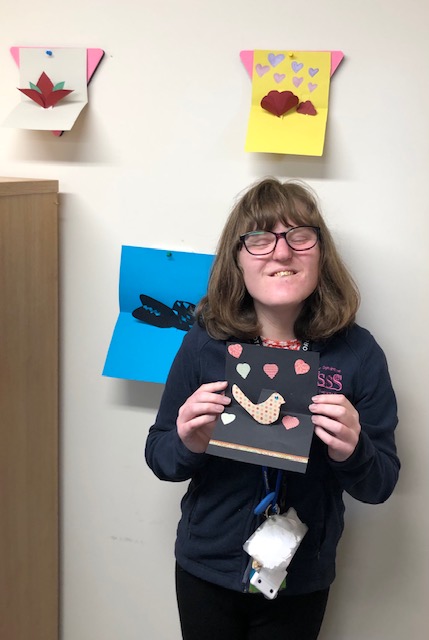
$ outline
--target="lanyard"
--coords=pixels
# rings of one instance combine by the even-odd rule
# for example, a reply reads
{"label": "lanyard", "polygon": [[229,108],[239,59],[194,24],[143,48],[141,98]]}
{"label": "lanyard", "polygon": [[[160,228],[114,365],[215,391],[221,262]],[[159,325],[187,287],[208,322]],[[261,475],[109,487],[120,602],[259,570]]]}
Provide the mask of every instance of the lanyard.
{"label": "lanyard", "polygon": [[[277,470],[276,486],[274,491],[270,491],[270,487],[268,477],[268,468],[263,465],[262,472],[266,495],[256,507],[254,510],[254,515],[260,515],[264,513],[268,516],[270,509],[279,514],[278,500],[282,481],[283,474],[282,470]],[[311,350],[310,342],[306,340],[301,343],[300,350],[305,351]],[[253,339],[253,343],[262,346],[262,341],[259,336]]]}
{"label": "lanyard", "polygon": [[260,515],[264,513],[268,514],[269,510],[272,509],[275,513],[279,512],[278,502],[283,474],[282,470],[277,470],[276,486],[274,491],[270,491],[270,487],[268,477],[268,468],[263,465],[262,472],[266,495],[254,510],[254,515]]}

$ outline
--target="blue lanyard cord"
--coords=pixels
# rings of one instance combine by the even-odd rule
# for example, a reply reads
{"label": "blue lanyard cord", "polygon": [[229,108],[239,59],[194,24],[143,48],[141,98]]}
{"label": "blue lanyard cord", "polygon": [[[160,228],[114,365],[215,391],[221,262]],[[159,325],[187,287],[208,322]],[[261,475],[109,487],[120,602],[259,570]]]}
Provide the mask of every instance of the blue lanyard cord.
{"label": "blue lanyard cord", "polygon": [[[283,473],[282,469],[277,471],[277,475],[275,491],[270,491],[268,476],[268,468],[263,465],[262,471],[266,495],[260,503],[256,507],[254,510],[254,515],[260,515],[268,512],[270,508],[277,513],[279,512],[278,501],[282,481]],[[311,350],[311,343],[307,340],[302,342],[300,349],[303,351],[307,351]],[[260,336],[253,338],[253,343],[262,347],[262,340]]]}
{"label": "blue lanyard cord", "polygon": [[268,476],[268,468],[263,465],[262,470],[263,478],[266,494],[262,501],[258,504],[254,510],[254,515],[260,515],[271,509],[276,512],[278,511],[278,500],[282,481],[283,471],[278,469],[277,474],[275,491],[270,491],[270,488]]}

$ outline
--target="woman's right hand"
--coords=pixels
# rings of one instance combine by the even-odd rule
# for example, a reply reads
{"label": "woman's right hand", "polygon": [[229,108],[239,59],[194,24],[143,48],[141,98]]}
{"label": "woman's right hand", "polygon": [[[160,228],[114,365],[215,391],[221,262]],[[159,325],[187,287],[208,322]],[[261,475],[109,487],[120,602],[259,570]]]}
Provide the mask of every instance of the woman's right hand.
{"label": "woman's right hand", "polygon": [[188,449],[195,453],[204,453],[208,445],[218,418],[226,406],[230,404],[231,399],[226,396],[222,393],[228,386],[227,381],[218,381],[218,382],[203,384],[188,398],[184,404],[180,407],[176,424],[179,437]]}

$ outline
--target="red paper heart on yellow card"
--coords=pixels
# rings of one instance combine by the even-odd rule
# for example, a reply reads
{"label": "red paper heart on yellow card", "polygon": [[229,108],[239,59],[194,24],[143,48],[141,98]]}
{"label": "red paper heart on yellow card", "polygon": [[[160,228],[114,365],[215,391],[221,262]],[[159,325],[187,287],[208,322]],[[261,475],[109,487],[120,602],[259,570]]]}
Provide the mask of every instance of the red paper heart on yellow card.
{"label": "red paper heart on yellow card", "polygon": [[297,108],[297,113],[314,116],[317,115],[317,111],[311,101],[307,100],[308,101],[302,102],[300,103]]}
{"label": "red paper heart on yellow card", "polygon": [[298,97],[290,91],[285,91],[281,92],[274,90],[272,90],[262,99],[260,104],[263,109],[276,116],[280,117],[298,105],[299,101]]}

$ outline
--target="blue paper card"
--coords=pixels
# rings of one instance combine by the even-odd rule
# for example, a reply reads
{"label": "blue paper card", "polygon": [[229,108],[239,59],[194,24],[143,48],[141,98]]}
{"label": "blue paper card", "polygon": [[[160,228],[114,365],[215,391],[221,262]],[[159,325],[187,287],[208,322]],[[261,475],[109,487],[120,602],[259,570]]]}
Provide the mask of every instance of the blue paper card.
{"label": "blue paper card", "polygon": [[121,258],[119,292],[119,316],[115,327],[102,374],[111,377],[158,383],[165,383],[171,365],[186,332],[192,323],[192,310],[206,292],[208,280],[214,256],[210,255],[139,247],[123,246]]}

